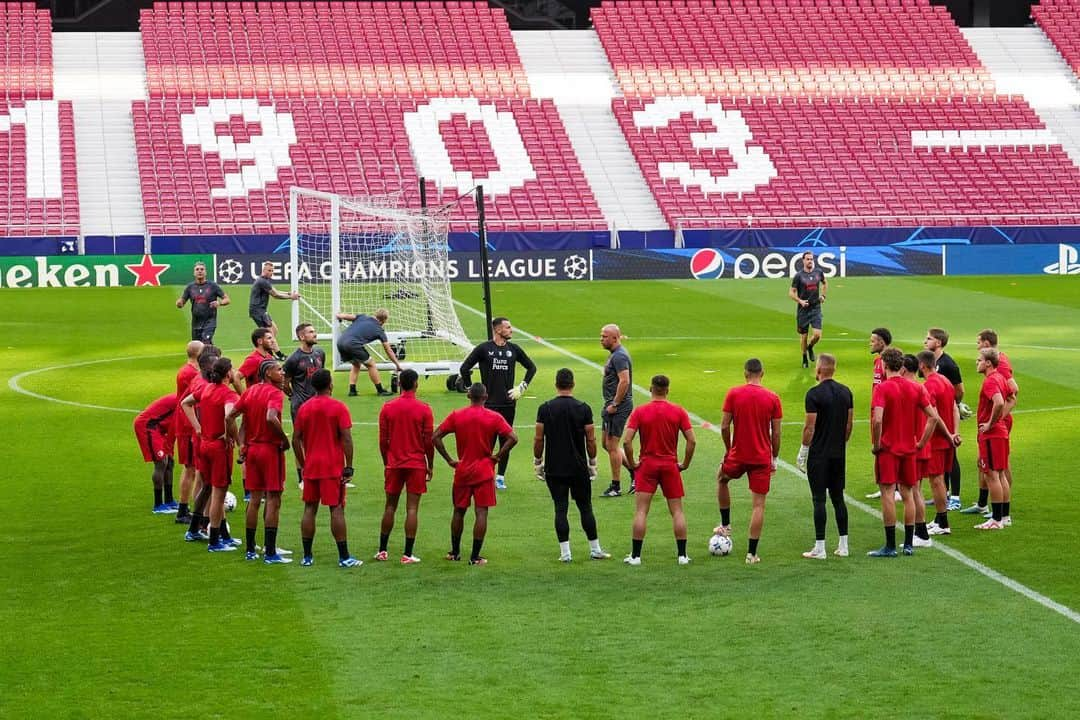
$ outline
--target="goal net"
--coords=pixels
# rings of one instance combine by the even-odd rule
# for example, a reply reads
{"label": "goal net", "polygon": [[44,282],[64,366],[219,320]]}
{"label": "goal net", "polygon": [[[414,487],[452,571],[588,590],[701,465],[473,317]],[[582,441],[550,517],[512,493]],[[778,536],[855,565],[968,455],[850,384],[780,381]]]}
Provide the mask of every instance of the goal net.
{"label": "goal net", "polygon": [[[293,326],[309,321],[316,329],[329,357],[332,353],[335,369],[345,369],[335,343],[349,322],[335,320],[336,313],[371,314],[381,307],[390,311],[385,331],[403,366],[412,368],[422,375],[454,374],[472,346],[463,330],[452,301],[448,265],[448,212],[437,210],[419,212],[403,207],[400,195],[354,198],[294,187],[290,191],[290,249],[292,290],[301,293],[301,302],[293,304]],[[367,346],[380,369],[393,369],[380,342]]]}

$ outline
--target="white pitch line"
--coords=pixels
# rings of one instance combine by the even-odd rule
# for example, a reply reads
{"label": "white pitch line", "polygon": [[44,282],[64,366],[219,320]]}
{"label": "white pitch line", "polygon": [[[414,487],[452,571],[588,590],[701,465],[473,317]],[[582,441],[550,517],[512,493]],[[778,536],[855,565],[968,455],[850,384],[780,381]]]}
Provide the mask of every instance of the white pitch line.
{"label": "white pitch line", "polygon": [[[624,339],[638,339],[646,341],[732,341],[795,342],[796,337],[790,336],[779,337],[763,336],[723,336],[719,335],[693,336],[666,336],[660,335],[632,336],[628,334],[623,334]],[[1010,343],[1008,348],[1017,348],[1038,350],[1072,352],[1080,352],[1080,347],[1072,346],[1052,346]],[[867,343],[867,338],[859,336],[830,336],[824,342]],[[598,336],[555,336],[542,338],[551,341],[589,341],[598,340]],[[906,344],[907,340],[900,338],[893,338],[898,345]],[[910,343],[920,344],[921,340],[910,339]],[[523,329],[522,333],[529,334]],[[530,335],[534,340],[538,338]]]}
{"label": "white pitch line", "polygon": [[[933,546],[942,552],[988,578],[1058,614],[1080,625],[1080,614],[1073,610],[977,561],[937,540]],[[597,363],[531,334],[522,329],[522,333],[528,335],[536,342],[563,355],[602,372],[603,367]],[[719,434],[719,427],[693,412],[687,411],[691,419],[702,427]],[[848,503],[860,510],[880,519],[880,513],[845,494]],[[777,465],[798,478],[806,477],[792,465],[782,459],[777,459]],[[483,317],[484,313],[456,300],[458,306]],[[649,391],[640,385],[634,384],[633,389],[648,395]]]}

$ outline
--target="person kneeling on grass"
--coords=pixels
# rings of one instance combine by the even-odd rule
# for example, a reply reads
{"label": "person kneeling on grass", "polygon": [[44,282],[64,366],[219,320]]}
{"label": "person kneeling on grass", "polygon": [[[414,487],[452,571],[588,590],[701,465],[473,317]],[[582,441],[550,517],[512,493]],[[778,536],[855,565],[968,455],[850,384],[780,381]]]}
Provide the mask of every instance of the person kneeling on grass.
{"label": "person kneeling on grass", "polygon": [[292,443],[297,466],[302,471],[304,509],[301,525],[303,549],[302,566],[313,566],[313,541],[315,533],[315,520],[320,502],[330,508],[330,529],[338,548],[340,568],[360,567],[363,563],[349,554],[347,542],[347,530],[344,510],[346,483],[353,475],[353,444],[351,434],[351,417],[345,404],[332,398],[332,374],[327,369],[318,369],[311,378],[316,395],[301,406],[296,416]]}

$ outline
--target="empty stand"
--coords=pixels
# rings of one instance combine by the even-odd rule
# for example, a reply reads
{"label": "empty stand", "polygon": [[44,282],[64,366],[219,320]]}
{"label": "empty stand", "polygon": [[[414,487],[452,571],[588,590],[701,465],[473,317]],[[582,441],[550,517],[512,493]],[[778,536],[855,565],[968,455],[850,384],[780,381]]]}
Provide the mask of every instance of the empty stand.
{"label": "empty stand", "polygon": [[[218,3],[165,2],[141,13],[150,100],[133,106],[147,227],[152,234],[287,232],[287,191],[292,184],[350,195],[381,194],[403,190],[409,203],[419,205],[418,176],[429,179],[429,203],[449,202],[481,182],[488,194],[487,215],[491,229],[595,229],[607,227],[551,101],[530,99],[528,83],[504,17],[483,3]],[[458,228],[469,227],[476,211],[468,201],[457,209]]]}
{"label": "empty stand", "polygon": [[51,28],[48,10],[39,10],[31,3],[0,3],[0,31],[5,36],[0,48],[0,236],[43,236],[78,235],[79,220],[73,120],[70,103],[55,101],[53,97]]}
{"label": "empty stand", "polygon": [[1043,29],[1076,74],[1080,77],[1080,0],[1042,0],[1037,5],[1033,5],[1031,11],[1032,17]]}

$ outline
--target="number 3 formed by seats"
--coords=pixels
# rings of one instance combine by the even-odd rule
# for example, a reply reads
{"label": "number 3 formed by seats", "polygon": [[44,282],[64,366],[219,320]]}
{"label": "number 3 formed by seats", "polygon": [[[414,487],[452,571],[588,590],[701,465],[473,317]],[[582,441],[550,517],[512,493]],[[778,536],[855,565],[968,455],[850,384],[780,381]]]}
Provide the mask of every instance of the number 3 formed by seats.
{"label": "number 3 formed by seats", "polygon": [[767,184],[778,175],[775,165],[762,147],[748,144],[753,135],[741,113],[736,110],[725,110],[719,102],[707,102],[700,97],[662,97],[646,103],[643,109],[633,113],[634,125],[640,129],[664,128],[685,113],[691,113],[694,119],[712,121],[715,132],[690,133],[691,144],[700,151],[722,149],[729,153],[736,167],[724,176],[715,176],[706,168],[692,166],[691,162],[658,162],[657,167],[661,178],[678,180],[683,187],[699,187],[703,193],[740,194],[753,192],[757,187]]}

